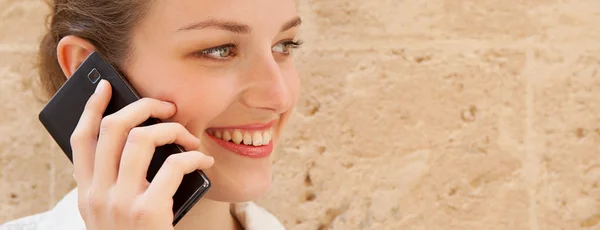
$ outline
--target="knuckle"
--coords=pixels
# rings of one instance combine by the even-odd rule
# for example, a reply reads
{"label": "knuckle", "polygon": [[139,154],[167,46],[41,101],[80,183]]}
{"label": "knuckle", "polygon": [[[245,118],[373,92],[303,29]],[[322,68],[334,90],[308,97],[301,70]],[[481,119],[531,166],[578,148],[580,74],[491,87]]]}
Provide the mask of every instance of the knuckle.
{"label": "knuckle", "polygon": [[104,212],[106,205],[106,201],[105,197],[100,195],[92,190],[89,194],[87,198],[87,206],[89,207],[89,211],[93,213],[99,213]]}
{"label": "knuckle", "polygon": [[140,107],[144,108],[144,110],[149,111],[153,110],[151,109],[153,108],[157,106],[155,105],[158,105],[157,100],[152,98],[145,97],[138,100],[138,102]]}
{"label": "knuckle", "polygon": [[175,122],[171,122],[167,123],[162,123],[158,125],[164,125],[164,127],[172,132],[177,135],[185,134],[189,132],[182,124]]}
{"label": "knuckle", "polygon": [[174,129],[182,133],[189,133],[189,132],[182,124],[175,122],[172,123]]}
{"label": "knuckle", "polygon": [[179,154],[174,154],[167,157],[167,158],[164,162],[161,168],[161,170],[165,170],[165,174],[166,173],[171,175],[180,173],[180,172],[186,163],[184,160],[179,157],[176,156]]}
{"label": "knuckle", "polygon": [[181,123],[175,122],[169,122],[171,123],[167,123],[169,124],[174,128],[176,129],[187,130]]}
{"label": "knuckle", "polygon": [[183,164],[184,162],[181,158],[176,155],[178,154],[174,154],[172,155],[171,155],[165,160],[164,165],[165,167],[169,167],[171,170],[176,169],[182,166],[182,162]]}
{"label": "knuckle", "polygon": [[141,109],[147,113],[152,114],[159,112],[164,112],[165,107],[161,101],[157,99],[146,97],[145,97],[138,100],[140,104]]}
{"label": "knuckle", "polygon": [[77,201],[78,209],[82,217],[86,217],[88,213],[88,198],[83,196],[79,196]]}
{"label": "knuckle", "polygon": [[85,138],[84,133],[81,128],[75,128],[75,129],[71,136],[70,137],[70,143],[73,147],[73,145],[77,145]]}
{"label": "knuckle", "polygon": [[128,209],[129,205],[128,204],[124,199],[114,198],[113,200],[112,198],[108,205],[109,210],[113,217],[120,217],[127,216],[129,210]]}
{"label": "knuckle", "polygon": [[101,134],[106,132],[107,130],[111,130],[117,127],[118,127],[122,126],[121,121],[117,116],[113,115],[108,115],[101,120],[100,128],[100,132]]}
{"label": "knuckle", "polygon": [[152,98],[146,97],[142,97],[142,98],[138,100],[138,103],[144,104],[146,105],[154,103],[156,100]]}
{"label": "knuckle", "polygon": [[134,128],[129,132],[127,140],[128,143],[138,143],[143,142],[147,140],[149,136],[148,130],[144,127],[137,127],[135,128]]}
{"label": "knuckle", "polygon": [[147,205],[143,203],[134,207],[131,213],[133,221],[138,225],[144,225],[152,220],[154,215],[155,210],[154,209],[151,205]]}

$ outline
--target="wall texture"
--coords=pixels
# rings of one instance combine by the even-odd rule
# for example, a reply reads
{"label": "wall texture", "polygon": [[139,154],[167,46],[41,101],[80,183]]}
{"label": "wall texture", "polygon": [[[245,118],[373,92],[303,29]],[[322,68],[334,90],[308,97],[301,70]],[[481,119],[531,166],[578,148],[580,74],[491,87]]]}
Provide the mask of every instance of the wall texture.
{"label": "wall texture", "polygon": [[[439,0],[417,1],[382,0],[302,0],[297,5],[305,20],[304,29],[305,49],[298,54],[298,64],[302,72],[303,98],[277,156],[274,188],[260,203],[277,215],[290,230],[331,229],[414,229],[433,230],[476,229],[545,230],[600,229],[600,42],[600,0]],[[48,209],[73,186],[71,166],[40,125],[36,116],[43,104],[35,100],[28,79],[36,75],[31,66],[47,8],[39,2],[31,0],[0,0],[0,151],[0,222]]]}

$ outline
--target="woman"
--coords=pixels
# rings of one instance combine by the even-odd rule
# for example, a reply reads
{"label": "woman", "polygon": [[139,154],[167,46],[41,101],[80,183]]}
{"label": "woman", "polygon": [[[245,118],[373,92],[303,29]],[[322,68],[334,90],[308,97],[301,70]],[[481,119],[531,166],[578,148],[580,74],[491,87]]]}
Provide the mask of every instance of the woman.
{"label": "woman", "polygon": [[[42,41],[40,53],[40,77],[50,94],[54,93],[92,51],[96,50],[123,71],[132,85],[145,98],[110,116],[101,117],[111,95],[110,85],[102,81],[90,99],[71,141],[74,152],[74,177],[78,186],[50,211],[10,222],[3,226],[36,226],[40,229],[172,229],[171,198],[183,175],[198,169],[203,170],[211,180],[212,188],[177,225],[176,229],[284,229],[274,216],[251,202],[266,193],[271,181],[271,153],[297,101],[300,87],[298,74],[290,54],[301,43],[297,40],[299,21],[293,0],[181,0],[177,1],[107,0],[58,0],[53,7],[50,31]],[[154,146],[172,141],[185,147],[188,152],[173,155],[156,176],[164,179],[148,183],[144,177]],[[165,123],[145,128],[133,128],[149,117],[161,118]]]}

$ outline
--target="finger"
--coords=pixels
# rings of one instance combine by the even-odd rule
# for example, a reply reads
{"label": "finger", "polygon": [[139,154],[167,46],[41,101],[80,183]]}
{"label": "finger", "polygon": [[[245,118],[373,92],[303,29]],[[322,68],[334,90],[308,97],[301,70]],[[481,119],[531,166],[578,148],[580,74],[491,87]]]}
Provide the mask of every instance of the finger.
{"label": "finger", "polygon": [[126,106],[120,110],[104,118],[101,123],[100,128],[100,133],[96,151],[96,156],[94,164],[96,171],[94,174],[93,183],[101,188],[107,188],[112,185],[116,181],[118,169],[122,151],[128,135],[129,131],[133,128],[140,125],[151,117],[155,118],[164,119],[173,115],[176,110],[174,105],[170,103],[162,102],[158,100],[148,98],[144,98]]}
{"label": "finger", "polygon": [[180,145],[186,149],[197,149],[200,144],[200,140],[190,133],[185,127],[178,123],[161,123],[152,126],[140,127],[132,129],[125,145],[121,159],[116,186],[121,191],[126,193],[140,191],[144,188],[142,186],[146,180],[147,171],[154,154],[156,147],[168,144],[175,143]]}
{"label": "finger", "polygon": [[94,157],[98,133],[101,120],[111,97],[111,91],[110,84],[107,84],[106,80],[102,79],[98,84],[95,92],[88,100],[78,123],[72,135],[70,140],[72,151],[72,155],[74,167],[74,178],[81,190],[85,191],[91,181],[93,174]]}
{"label": "finger", "polygon": [[191,173],[195,171],[212,167],[214,163],[214,158],[197,151],[190,151],[169,156],[162,166],[149,186],[146,192],[144,199],[151,200],[155,200],[159,201],[165,198],[172,198],[177,190],[185,174]]}

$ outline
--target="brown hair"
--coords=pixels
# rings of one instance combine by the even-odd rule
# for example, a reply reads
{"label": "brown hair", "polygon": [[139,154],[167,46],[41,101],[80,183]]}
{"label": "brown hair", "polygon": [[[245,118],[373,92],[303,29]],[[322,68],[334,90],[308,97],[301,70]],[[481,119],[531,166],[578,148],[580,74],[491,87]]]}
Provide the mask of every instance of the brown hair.
{"label": "brown hair", "polygon": [[109,62],[117,66],[126,60],[130,52],[130,34],[135,24],[143,18],[148,11],[152,1],[148,0],[49,0],[52,11],[48,19],[49,30],[42,40],[39,48],[38,61],[38,68],[39,80],[46,96],[52,96],[66,80],[57,59],[57,44],[64,36],[73,35],[85,39],[92,43],[98,52],[102,56]]}

